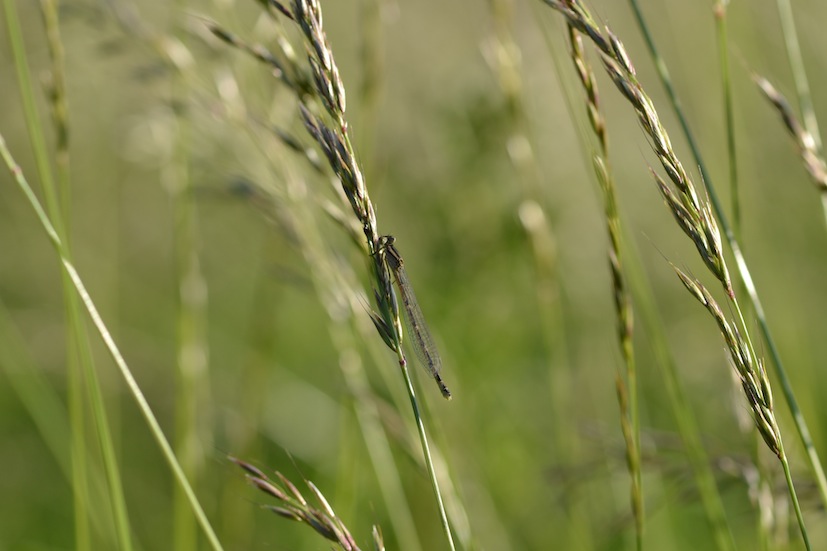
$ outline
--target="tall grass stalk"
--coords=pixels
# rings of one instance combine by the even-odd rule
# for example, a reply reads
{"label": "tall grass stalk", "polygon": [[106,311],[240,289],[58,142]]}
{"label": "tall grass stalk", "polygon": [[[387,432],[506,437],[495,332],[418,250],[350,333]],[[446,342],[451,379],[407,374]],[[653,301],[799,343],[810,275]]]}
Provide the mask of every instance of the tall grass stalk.
{"label": "tall grass stalk", "polygon": [[[649,336],[656,361],[663,376],[669,404],[675,416],[679,431],[707,518],[710,524],[717,547],[722,551],[732,551],[736,547],[708,455],[704,447],[695,417],[677,371],[677,367],[669,347],[664,330],[665,324],[657,310],[651,284],[644,273],[643,264],[628,236],[624,235],[621,242],[630,245],[624,250],[627,260],[625,268],[636,306],[639,311],[645,333]],[[568,99],[570,113],[573,103]],[[584,150],[589,147],[583,144]]]}
{"label": "tall grass stalk", "polygon": [[[718,549],[722,551],[733,551],[736,547],[708,455],[705,449],[695,417],[677,371],[677,367],[668,345],[664,329],[665,325],[657,309],[651,283],[647,279],[643,269],[643,264],[629,236],[623,235],[622,243],[630,244],[626,250],[628,279],[646,333],[650,339],[656,362],[663,376],[669,404],[675,416],[679,432],[698,491]],[[550,33],[544,31],[547,47],[552,52],[557,75],[566,74],[554,53],[555,49]],[[575,112],[575,103],[568,93],[564,95],[569,114]],[[590,141],[582,138],[581,151],[591,151]],[[587,131],[582,131],[577,134],[583,137]],[[587,158],[585,164],[594,165]]]}
{"label": "tall grass stalk", "polygon": [[[735,117],[732,92],[729,47],[727,10],[730,0],[719,0],[713,8],[719,60],[726,133],[729,185],[733,233],[739,242],[743,241],[742,226],[741,201],[739,184],[735,126]],[[754,483],[754,504],[758,510],[757,521],[759,545],[761,549],[768,549],[770,539],[768,519],[772,518],[772,512],[767,509],[772,507],[773,499],[761,499],[762,494],[771,496],[771,487],[765,461],[760,452],[761,447],[760,436],[753,429],[752,459],[756,469],[757,477]],[[737,294],[744,296],[747,291],[742,281],[738,279]],[[742,430],[750,430],[746,425]]]}
{"label": "tall grass stalk", "polygon": [[808,425],[799,406],[790,380],[773,336],[770,331],[763,306],[754,283],[739,242],[729,222],[722,204],[718,197],[711,175],[707,170],[700,151],[673,85],[664,61],[659,54],[645,19],[636,0],[630,0],[635,16],[666,92],[691,151],[705,185],[707,194],[724,237],[732,252],[740,279],[747,293],[754,313],[782,388],[783,393],[815,478],[822,504],[827,507],[827,477],[812,439]]}
{"label": "tall grass stalk", "polygon": [[[89,509],[89,461],[86,449],[86,417],[83,392],[83,377],[79,363],[79,343],[73,338],[75,318],[70,316],[71,308],[68,295],[73,293],[63,277],[64,302],[66,313],[66,362],[68,385],[68,404],[71,423],[71,447],[72,461],[75,533],[75,542],[79,551],[90,549],[92,544],[87,515],[96,516]],[[51,61],[51,89],[49,95],[52,108],[52,119],[56,135],[55,157],[58,179],[59,207],[68,229],[70,222],[70,197],[71,187],[69,158],[68,111],[66,97],[64,66],[64,55],[60,33],[57,7],[50,1],[41,1],[41,8]],[[122,545],[122,531],[118,530]]]}
{"label": "tall grass stalk", "polygon": [[597,149],[594,153],[593,162],[596,177],[602,192],[607,233],[609,238],[609,260],[615,304],[617,335],[625,368],[625,374],[619,368],[616,374],[615,384],[620,412],[620,422],[626,448],[626,463],[631,478],[630,497],[636,532],[636,548],[640,551],[644,546],[645,514],[642,481],[640,439],[640,420],[636,363],[633,340],[633,307],[624,269],[622,247],[622,228],[618,210],[613,174],[610,166],[608,138],[599,100],[596,80],[584,52],[582,38],[570,21],[567,26],[571,57],[586,98],[588,119],[597,142]]}
{"label": "tall grass stalk", "polygon": [[672,149],[668,135],[662,125],[654,105],[637,80],[634,69],[622,44],[610,30],[601,31],[587,10],[576,0],[566,4],[553,0],[545,1],[564,15],[569,22],[589,37],[601,53],[604,67],[622,95],[631,103],[638,115],[639,121],[672,185],[668,185],[652,170],[653,175],[660,191],[680,228],[693,242],[706,267],[722,286],[738,322],[728,322],[712,297],[701,283],[676,269],[678,276],[693,296],[704,305],[716,321],[727,345],[733,365],[739,376],[756,425],[769,449],[777,456],[784,470],[790,495],[805,544],[810,550],[809,538],[791,476],[779,429],[775,417],[769,381],[761,361],[755,353],[743,314],[734,292],[721,246],[720,232],[710,206],[701,200],[697,190]]}
{"label": "tall grass stalk", "polygon": [[21,169],[12,156],[3,137],[0,133],[0,155],[22,193],[35,213],[49,240],[55,248],[60,260],[62,270],[69,279],[80,300],[118,368],[135,400],[178,483],[183,487],[195,514],[212,548],[218,551],[222,548],[173,451],[147,401],[101,317],[76,269],[70,259],[66,247],[26,179]]}
{"label": "tall grass stalk", "polygon": [[[67,365],[69,385],[69,409],[72,431],[72,446],[76,541],[79,549],[90,549],[92,540],[88,525],[89,507],[88,469],[92,465],[86,449],[84,382],[103,458],[115,526],[116,537],[121,549],[129,551],[132,545],[128,517],[117,460],[101,389],[94,364],[86,330],[77,299],[67,274],[61,271],[67,336]],[[35,95],[25,54],[20,23],[13,1],[6,0],[4,4],[7,28],[11,43],[25,117],[47,205],[58,236],[65,245],[66,260],[70,258],[68,226],[70,203],[69,128],[62,46],[60,38],[57,6],[51,1],[42,2],[41,7],[52,66],[50,89],[53,125],[56,131],[57,185],[52,172],[48,150],[34,99]]]}

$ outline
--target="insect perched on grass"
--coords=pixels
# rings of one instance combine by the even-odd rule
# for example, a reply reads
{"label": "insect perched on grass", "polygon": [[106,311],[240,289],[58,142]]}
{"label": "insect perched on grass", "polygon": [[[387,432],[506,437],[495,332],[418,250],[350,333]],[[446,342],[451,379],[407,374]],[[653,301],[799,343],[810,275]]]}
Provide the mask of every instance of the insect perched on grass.
{"label": "insect perched on grass", "polygon": [[404,267],[404,263],[399,251],[394,247],[395,239],[392,235],[380,237],[380,250],[384,252],[384,257],[388,267],[394,276],[394,280],[401,296],[408,334],[412,342],[413,348],[420,362],[427,370],[437,383],[443,396],[450,400],[452,396],[442,379],[440,373],[442,362],[427,326]]}

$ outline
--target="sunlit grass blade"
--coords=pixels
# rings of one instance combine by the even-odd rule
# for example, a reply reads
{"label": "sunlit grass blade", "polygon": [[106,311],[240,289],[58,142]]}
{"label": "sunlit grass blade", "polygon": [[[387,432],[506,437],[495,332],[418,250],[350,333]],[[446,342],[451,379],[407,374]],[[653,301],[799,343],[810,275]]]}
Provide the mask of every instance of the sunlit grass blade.
{"label": "sunlit grass blade", "polygon": [[144,395],[102,319],[75,267],[69,259],[64,244],[26,179],[20,167],[15,161],[6,145],[5,139],[0,133],[0,156],[23,194],[36,215],[48,238],[58,253],[63,272],[67,275],[79,298],[126,383],[177,481],[181,485],[212,548],[218,551],[222,548],[175,455]]}

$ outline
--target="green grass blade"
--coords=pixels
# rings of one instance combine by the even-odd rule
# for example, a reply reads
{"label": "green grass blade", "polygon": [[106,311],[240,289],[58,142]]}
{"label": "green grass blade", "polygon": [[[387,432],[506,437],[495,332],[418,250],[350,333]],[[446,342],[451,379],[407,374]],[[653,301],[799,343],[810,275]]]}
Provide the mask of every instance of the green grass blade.
{"label": "green grass blade", "polygon": [[[87,470],[90,464],[86,451],[83,385],[85,380],[99,442],[103,456],[118,543],[121,549],[131,550],[131,538],[126,507],[109,427],[83,321],[76,296],[65,273],[61,273],[67,328],[67,365],[69,384],[69,409],[72,426],[72,450],[75,496],[75,523],[77,544],[80,549],[91,549],[91,538],[88,527],[89,503]],[[13,52],[25,117],[46,201],[57,231],[63,242],[68,242],[64,214],[68,212],[69,183],[67,113],[60,41],[56,6],[48,2],[43,2],[42,7],[52,62],[52,80],[53,118],[58,135],[57,146],[60,192],[58,196],[49,160],[48,150],[34,99],[36,95],[32,85],[25,53],[19,19],[13,2],[4,2],[8,32]],[[68,246],[65,252],[68,259]]]}
{"label": "green grass blade", "polygon": [[59,256],[63,270],[69,278],[75,290],[118,368],[144,417],[174,476],[185,492],[193,510],[212,548],[217,551],[223,549],[181,467],[153,412],[132,373],[108,330],[74,266],[68,258],[66,249],[57,232],[6,145],[5,139],[0,134],[0,154],[15,181],[26,198]]}

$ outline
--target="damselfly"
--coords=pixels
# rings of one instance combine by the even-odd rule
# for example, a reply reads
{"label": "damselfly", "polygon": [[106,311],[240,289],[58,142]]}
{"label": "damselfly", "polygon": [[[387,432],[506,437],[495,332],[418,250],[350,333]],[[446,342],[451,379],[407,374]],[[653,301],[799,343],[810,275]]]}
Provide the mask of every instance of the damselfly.
{"label": "damselfly", "polygon": [[441,365],[441,359],[431,336],[407,275],[402,257],[394,245],[396,239],[392,236],[382,236],[380,240],[380,250],[384,251],[384,257],[393,276],[402,300],[407,329],[414,350],[420,362],[435,380],[445,398],[451,400],[451,393],[444,383],[440,375]]}

